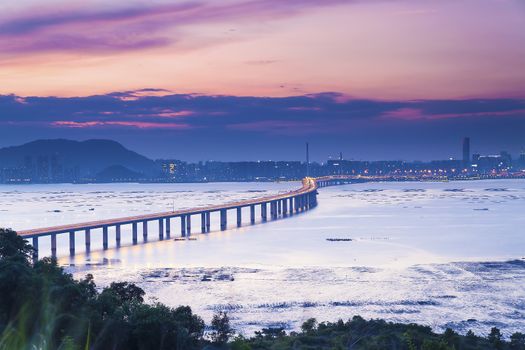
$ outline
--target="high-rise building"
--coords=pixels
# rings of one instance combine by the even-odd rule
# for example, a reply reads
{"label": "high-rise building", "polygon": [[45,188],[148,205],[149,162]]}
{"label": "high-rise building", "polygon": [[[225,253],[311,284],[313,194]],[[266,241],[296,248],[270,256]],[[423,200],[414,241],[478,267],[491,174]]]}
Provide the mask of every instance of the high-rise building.
{"label": "high-rise building", "polygon": [[308,177],[310,176],[309,171],[310,162],[309,161],[309,144],[307,141],[306,146],[306,176]]}
{"label": "high-rise building", "polygon": [[463,140],[463,161],[464,165],[469,165],[471,161],[470,158],[470,139],[469,137],[465,137]]}

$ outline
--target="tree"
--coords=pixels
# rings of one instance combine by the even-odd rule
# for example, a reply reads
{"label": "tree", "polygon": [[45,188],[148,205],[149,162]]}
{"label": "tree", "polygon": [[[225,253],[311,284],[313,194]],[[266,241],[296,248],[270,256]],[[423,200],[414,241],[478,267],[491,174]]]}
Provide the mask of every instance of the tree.
{"label": "tree", "polygon": [[452,330],[453,329],[447,327],[444,333],[443,334],[443,338],[447,345],[448,345],[455,348],[459,348],[460,342],[460,340],[458,334]]}
{"label": "tree", "polygon": [[316,329],[317,325],[317,321],[315,318],[311,318],[307,320],[301,325],[301,329],[303,333],[308,334],[312,333]]}
{"label": "tree", "polygon": [[101,294],[110,293],[117,297],[120,303],[131,302],[136,302],[141,303],[144,301],[143,297],[145,294],[144,290],[132,283],[124,282],[112,282],[109,287],[105,288]]}
{"label": "tree", "polygon": [[231,349],[232,350],[251,350],[252,348],[248,343],[248,341],[242,336],[238,336],[230,343]]}
{"label": "tree", "polygon": [[514,333],[510,336],[510,348],[514,350],[525,350],[525,334],[518,332]]}
{"label": "tree", "polygon": [[466,337],[466,343],[469,347],[473,348],[477,346],[478,338],[471,329],[466,334],[465,339]]}
{"label": "tree", "polygon": [[0,260],[11,259],[15,259],[21,262],[25,262],[29,264],[33,254],[34,250],[32,246],[26,240],[21,237],[14,231],[10,229],[6,229],[0,228]]}
{"label": "tree", "polygon": [[502,345],[502,335],[499,329],[495,327],[492,327],[487,339],[496,349],[501,349]]}
{"label": "tree", "polygon": [[226,344],[230,338],[234,333],[234,332],[230,325],[230,321],[228,316],[226,312],[222,311],[214,315],[211,324],[213,330],[214,330],[211,334],[212,341],[217,344],[220,345]]}

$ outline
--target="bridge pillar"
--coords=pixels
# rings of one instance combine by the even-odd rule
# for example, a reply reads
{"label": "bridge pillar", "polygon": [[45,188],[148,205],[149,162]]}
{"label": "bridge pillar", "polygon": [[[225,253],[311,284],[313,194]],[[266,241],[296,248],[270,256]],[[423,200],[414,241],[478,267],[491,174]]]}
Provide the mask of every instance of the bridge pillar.
{"label": "bridge pillar", "polygon": [[286,217],[288,213],[286,212],[288,212],[287,205],[288,201],[287,199],[283,199],[282,202],[282,210],[283,216],[285,216]]}
{"label": "bridge pillar", "polygon": [[137,226],[138,226],[137,222],[133,222],[132,225],[132,241],[133,245],[136,245],[138,241],[138,230]]}
{"label": "bridge pillar", "polygon": [[108,248],[108,226],[103,226],[103,250],[107,250]]}
{"label": "bridge pillar", "polygon": [[69,246],[70,256],[74,256],[75,254],[75,231],[70,231],[69,234]]}
{"label": "bridge pillar", "polygon": [[210,232],[211,224],[211,212],[207,211],[209,212],[206,212],[206,232]]}
{"label": "bridge pillar", "polygon": [[38,260],[38,248],[39,250],[38,243],[38,236],[34,236],[36,237],[32,237],[33,256],[33,260],[34,262]]}
{"label": "bridge pillar", "polygon": [[277,202],[277,215],[281,215],[282,213],[282,202],[283,201],[279,200]]}
{"label": "bridge pillar", "polygon": [[57,255],[57,248],[56,233],[52,233],[50,237],[51,243],[51,253],[53,257],[56,257]]}
{"label": "bridge pillar", "polygon": [[294,213],[294,199],[295,198],[291,197],[289,199],[289,214],[291,217]]}
{"label": "bridge pillar", "polygon": [[171,220],[168,216],[168,218],[165,218],[166,230],[166,238],[169,239],[170,239],[171,235]]}
{"label": "bridge pillar", "polygon": [[191,234],[191,215],[189,214],[187,215],[186,216],[186,226],[187,236],[189,237]]}
{"label": "bridge pillar", "polygon": [[263,222],[266,221],[267,221],[267,204],[268,203],[265,202],[261,203],[261,217]]}
{"label": "bridge pillar", "polygon": [[159,230],[159,240],[163,240],[164,238],[164,219],[162,218],[158,220]]}
{"label": "bridge pillar", "polygon": [[202,212],[204,213],[201,213],[201,233],[206,233],[206,212]]}
{"label": "bridge pillar", "polygon": [[241,207],[237,207],[236,209],[237,217],[236,215],[237,219],[237,227],[241,227],[242,225],[242,209]]}
{"label": "bridge pillar", "polygon": [[181,227],[181,235],[182,237],[186,237],[186,217],[185,215],[181,215],[180,217]]}
{"label": "bridge pillar", "polygon": [[271,201],[270,203],[270,207],[271,219],[274,220],[277,218],[277,205],[276,201]]}
{"label": "bridge pillar", "polygon": [[252,225],[255,224],[255,205],[250,205],[250,222]]}
{"label": "bridge pillar", "polygon": [[148,223],[147,221],[143,221],[143,241],[146,242],[148,241]]}
{"label": "bridge pillar", "polygon": [[312,203],[311,199],[312,197],[312,193],[308,193],[306,196],[306,209],[310,209],[311,205],[310,204]]}
{"label": "bridge pillar", "polygon": [[115,227],[115,232],[116,246],[119,247],[121,246],[121,225],[119,224],[118,223]]}
{"label": "bridge pillar", "polygon": [[305,198],[303,198],[304,200],[304,206],[305,210],[308,210],[309,208],[309,194],[305,194],[303,197]]}
{"label": "bridge pillar", "polygon": [[306,194],[302,196],[303,198],[303,210],[308,210],[308,195]]}
{"label": "bridge pillar", "polygon": [[90,252],[91,248],[91,231],[89,228],[85,230],[85,246],[86,252]]}
{"label": "bridge pillar", "polygon": [[225,209],[221,209],[220,212],[220,227],[221,231],[222,231],[226,230],[227,226],[227,210]]}

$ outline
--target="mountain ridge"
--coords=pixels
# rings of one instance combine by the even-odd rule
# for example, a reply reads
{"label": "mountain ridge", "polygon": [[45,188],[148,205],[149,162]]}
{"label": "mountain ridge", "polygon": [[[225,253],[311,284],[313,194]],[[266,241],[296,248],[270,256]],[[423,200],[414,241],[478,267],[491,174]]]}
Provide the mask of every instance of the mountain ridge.
{"label": "mountain ridge", "polygon": [[91,139],[79,141],[60,138],[58,139],[42,139],[33,141],[20,145],[0,148],[0,167],[24,167],[31,171],[43,173],[47,172],[60,171],[76,171],[82,177],[95,175],[110,167],[119,166],[124,167],[134,172],[149,176],[154,175],[157,170],[154,161],[134,151],[128,149],[117,141],[105,139]]}

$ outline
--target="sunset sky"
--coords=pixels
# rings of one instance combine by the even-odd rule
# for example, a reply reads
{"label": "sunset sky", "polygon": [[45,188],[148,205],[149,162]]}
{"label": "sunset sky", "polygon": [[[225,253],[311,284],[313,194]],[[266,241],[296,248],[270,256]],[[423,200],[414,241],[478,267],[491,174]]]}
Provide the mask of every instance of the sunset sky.
{"label": "sunset sky", "polygon": [[312,143],[314,158],[321,160],[340,151],[355,159],[425,159],[459,157],[461,137],[472,136],[474,151],[498,153],[502,148],[518,154],[525,146],[525,0],[205,0],[201,1],[147,0],[108,1],[36,0],[3,0],[0,8],[0,147],[42,138],[111,138],[151,157],[173,157],[183,159],[300,159],[305,140]]}

